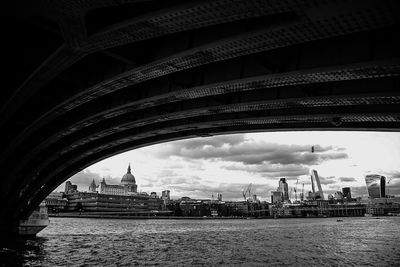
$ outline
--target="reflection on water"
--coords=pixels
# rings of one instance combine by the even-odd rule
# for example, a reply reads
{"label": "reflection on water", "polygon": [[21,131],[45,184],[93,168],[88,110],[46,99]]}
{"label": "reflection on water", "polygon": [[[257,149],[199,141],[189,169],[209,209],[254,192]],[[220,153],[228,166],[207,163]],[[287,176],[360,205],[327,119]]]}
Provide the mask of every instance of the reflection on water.
{"label": "reflection on water", "polygon": [[263,266],[267,265],[330,266],[364,265],[377,266],[400,266],[400,217],[388,217],[380,219],[368,218],[344,218],[342,222],[337,222],[336,218],[260,220],[128,220],[108,219],[52,218],[50,225],[38,235],[37,239],[14,242],[1,252],[13,263],[29,266],[81,266],[79,265],[95,266],[168,265],[225,265],[238,264]]}

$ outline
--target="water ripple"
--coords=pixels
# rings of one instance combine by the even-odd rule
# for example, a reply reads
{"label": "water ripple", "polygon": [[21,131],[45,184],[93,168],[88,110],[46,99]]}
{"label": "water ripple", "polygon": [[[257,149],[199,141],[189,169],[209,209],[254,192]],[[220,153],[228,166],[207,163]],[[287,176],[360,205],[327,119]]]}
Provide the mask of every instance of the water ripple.
{"label": "water ripple", "polygon": [[26,266],[148,266],[180,266],[197,265],[216,266],[220,265],[273,266],[400,266],[400,250],[399,246],[400,234],[400,217],[377,220],[372,218],[345,218],[339,223],[336,218],[316,219],[249,220],[128,220],[65,218],[53,218],[50,225],[35,240],[18,241],[9,245],[8,250],[0,251],[0,259],[10,256],[16,258],[11,262]]}

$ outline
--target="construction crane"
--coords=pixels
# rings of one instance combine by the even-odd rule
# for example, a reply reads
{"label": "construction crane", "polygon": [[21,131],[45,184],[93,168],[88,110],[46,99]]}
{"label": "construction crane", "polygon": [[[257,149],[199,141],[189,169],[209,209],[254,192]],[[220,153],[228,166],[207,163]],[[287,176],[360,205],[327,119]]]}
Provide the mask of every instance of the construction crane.
{"label": "construction crane", "polygon": [[243,190],[242,195],[243,193],[244,200],[247,200],[246,196],[248,193],[249,199],[251,196],[251,191],[252,183],[250,183],[247,188]]}
{"label": "construction crane", "polygon": [[295,200],[297,203],[297,192],[298,180],[299,180],[297,177],[296,185],[294,189],[295,195]]}
{"label": "construction crane", "polygon": [[389,186],[386,187],[387,189],[387,195],[389,196],[390,195],[390,191],[389,187],[390,182],[393,178],[392,177],[388,179],[387,184]]}

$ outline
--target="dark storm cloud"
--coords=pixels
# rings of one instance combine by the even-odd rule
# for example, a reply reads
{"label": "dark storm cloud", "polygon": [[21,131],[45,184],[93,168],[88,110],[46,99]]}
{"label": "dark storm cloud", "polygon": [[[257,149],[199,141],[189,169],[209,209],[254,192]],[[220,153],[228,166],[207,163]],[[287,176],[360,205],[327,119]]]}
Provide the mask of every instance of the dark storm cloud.
{"label": "dark storm cloud", "polygon": [[186,149],[190,149],[203,148],[205,145],[213,147],[221,147],[225,145],[230,145],[232,146],[240,144],[246,141],[244,137],[244,135],[228,135],[226,136],[216,136],[214,137],[190,139],[182,141],[181,147],[182,146],[186,148]]}
{"label": "dark storm cloud", "polygon": [[276,178],[277,177],[288,177],[286,178],[297,177],[302,175],[306,175],[309,173],[309,169],[301,165],[296,164],[284,165],[285,166],[273,164],[273,165],[264,163],[259,165],[247,165],[237,164],[233,165],[223,166],[224,169],[231,170],[236,170],[243,171],[251,173],[260,173],[264,177]]}
{"label": "dark storm cloud", "polygon": [[218,160],[232,162],[239,162],[245,165],[258,165],[263,163],[287,165],[293,164],[314,165],[319,164],[325,161],[340,159],[344,159],[348,157],[347,153],[341,152],[344,148],[338,148],[330,146],[323,147],[319,145],[314,146],[314,153],[311,153],[311,145],[291,145],[272,143],[267,143],[263,141],[256,141],[249,139],[245,139],[243,135],[235,135],[231,136],[225,136],[197,139],[193,139],[172,143],[166,149],[159,153],[160,157],[176,156],[188,159]]}
{"label": "dark storm cloud", "polygon": [[190,139],[174,142],[169,143],[166,148],[161,151],[157,152],[157,156],[162,158],[172,156],[182,156],[181,153],[186,150],[187,151],[193,150],[194,151],[204,149],[205,147],[209,147],[218,148],[227,145],[232,146],[240,144],[245,141],[244,135],[230,135],[226,136],[216,136],[205,138],[196,138]]}
{"label": "dark storm cloud", "polygon": [[338,179],[342,182],[354,182],[358,180],[352,177],[341,177]]}

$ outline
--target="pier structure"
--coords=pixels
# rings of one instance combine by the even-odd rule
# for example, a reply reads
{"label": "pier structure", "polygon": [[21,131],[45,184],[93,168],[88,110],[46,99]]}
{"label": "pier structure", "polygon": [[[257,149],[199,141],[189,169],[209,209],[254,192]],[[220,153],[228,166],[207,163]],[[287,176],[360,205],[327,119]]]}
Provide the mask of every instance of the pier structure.
{"label": "pier structure", "polygon": [[366,212],[366,205],[361,203],[349,204],[346,203],[342,204],[335,204],[331,205],[326,201],[314,201],[311,203],[296,204],[292,204],[277,206],[271,206],[270,211],[270,216],[275,217],[284,217],[288,218],[295,217],[349,217],[364,216]]}

